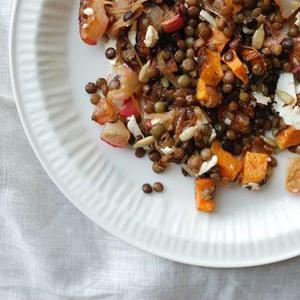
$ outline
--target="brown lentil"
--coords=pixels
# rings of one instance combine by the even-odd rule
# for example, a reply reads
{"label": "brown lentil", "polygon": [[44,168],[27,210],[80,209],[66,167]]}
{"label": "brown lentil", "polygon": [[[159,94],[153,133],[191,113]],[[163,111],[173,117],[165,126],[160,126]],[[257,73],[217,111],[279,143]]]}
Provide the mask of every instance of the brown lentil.
{"label": "brown lentil", "polygon": [[87,93],[92,94],[96,93],[97,89],[97,87],[95,83],[91,82],[90,82],[86,85],[85,89]]}
{"label": "brown lentil", "polygon": [[110,47],[106,49],[105,54],[106,58],[109,59],[114,59],[116,56],[116,50],[114,48]]}
{"label": "brown lentil", "polygon": [[229,111],[232,112],[236,111],[239,107],[239,105],[234,101],[233,101],[229,103],[228,108]]}
{"label": "brown lentil", "polygon": [[223,78],[223,82],[226,83],[233,84],[235,81],[235,77],[234,73],[230,70],[226,71]]}
{"label": "brown lentil", "polygon": [[282,45],[284,48],[289,50],[293,48],[294,44],[293,39],[289,38],[285,38],[282,43]]}
{"label": "brown lentil", "polygon": [[103,85],[107,85],[107,81],[103,78],[99,78],[98,80],[97,78],[96,84],[97,88],[101,90],[101,89]]}
{"label": "brown lentil", "polygon": [[146,183],[144,185],[143,183],[142,189],[144,193],[148,194],[152,193],[153,190],[150,184]]}
{"label": "brown lentil", "polygon": [[209,39],[212,35],[212,31],[211,28],[205,23],[203,22],[198,25],[198,29],[199,37],[203,38],[205,40]]}
{"label": "brown lentil", "polygon": [[224,56],[224,60],[228,62],[232,61],[234,57],[234,56],[233,52],[229,50],[229,51],[226,52]]}
{"label": "brown lentil", "polygon": [[180,75],[178,78],[178,84],[181,88],[185,88],[189,86],[190,82],[190,77],[188,75],[184,74],[185,75]]}
{"label": "brown lentil", "polygon": [[292,38],[297,36],[299,31],[297,26],[295,25],[294,25],[289,29],[288,33],[289,37],[293,37]]}
{"label": "brown lentil", "polygon": [[249,94],[245,92],[241,92],[239,95],[239,97],[240,101],[245,102],[251,101],[250,100],[250,95]]}
{"label": "brown lentil", "polygon": [[188,58],[192,58],[192,60],[195,56],[195,50],[191,48],[189,48],[188,50],[187,48],[186,55]]}
{"label": "brown lentil", "polygon": [[279,44],[274,46],[271,48],[271,49],[273,53],[277,56],[280,56],[281,55],[283,50],[283,46]]}
{"label": "brown lentil", "polygon": [[271,156],[270,159],[271,157],[271,162],[270,160],[269,164],[271,167],[276,167],[277,166],[277,162],[276,158],[275,158]]}
{"label": "brown lentil", "polygon": [[153,189],[154,191],[159,193],[163,191],[164,187],[162,183],[158,182],[155,182],[153,185]]}
{"label": "brown lentil", "polygon": [[154,105],[154,108],[156,113],[163,113],[165,110],[165,106],[163,102],[159,101],[160,102],[156,102]]}
{"label": "brown lentil", "polygon": [[153,162],[157,162],[159,161],[161,157],[160,153],[156,150],[152,150],[148,155],[150,160]]}
{"label": "brown lentil", "polygon": [[146,152],[144,148],[137,148],[135,151],[135,156],[139,158],[140,158],[144,157]]}
{"label": "brown lentil", "polygon": [[226,135],[226,137],[230,140],[236,140],[236,133],[232,130],[227,130]]}
{"label": "brown lentil", "polygon": [[264,71],[264,70],[263,66],[259,63],[257,63],[252,67],[252,71],[254,75],[259,76],[263,75]]}
{"label": "brown lentil", "polygon": [[90,101],[93,105],[97,105],[99,102],[101,98],[100,97],[98,94],[92,94],[90,97]]}
{"label": "brown lentil", "polygon": [[175,98],[175,105],[178,107],[182,107],[186,105],[186,102],[185,98],[184,98],[180,96],[179,96]]}
{"label": "brown lentil", "polygon": [[205,44],[205,43],[204,39],[200,38],[199,37],[196,41],[195,39],[194,45],[194,49],[197,50],[204,46]]}
{"label": "brown lentil", "polygon": [[155,162],[154,162],[152,166],[152,170],[156,173],[161,173],[165,170],[165,166],[158,161],[157,161]]}
{"label": "brown lentil", "polygon": [[223,83],[222,89],[224,93],[231,93],[233,90],[233,85],[229,83],[225,83],[224,85]]}
{"label": "brown lentil", "polygon": [[183,149],[184,148],[179,147],[180,148],[176,148],[172,154],[172,158],[175,160],[180,161],[184,158],[185,154],[185,153]]}
{"label": "brown lentil", "polygon": [[153,126],[150,131],[150,134],[156,139],[158,139],[164,134],[165,130],[165,129],[162,125],[158,124],[154,126]]}
{"label": "brown lentil", "polygon": [[195,6],[190,6],[187,10],[188,13],[190,17],[194,17],[198,16],[199,12],[199,8]]}
{"label": "brown lentil", "polygon": [[185,36],[190,37],[194,36],[195,31],[193,27],[189,25],[190,26],[186,26],[184,29],[184,32]]}
{"label": "brown lentil", "polygon": [[201,157],[204,161],[207,161],[211,159],[213,154],[211,150],[208,148],[203,148],[200,153]]}
{"label": "brown lentil", "polygon": [[182,66],[183,70],[189,72],[187,71],[192,71],[195,67],[195,63],[194,59],[190,58],[186,58],[182,63]]}

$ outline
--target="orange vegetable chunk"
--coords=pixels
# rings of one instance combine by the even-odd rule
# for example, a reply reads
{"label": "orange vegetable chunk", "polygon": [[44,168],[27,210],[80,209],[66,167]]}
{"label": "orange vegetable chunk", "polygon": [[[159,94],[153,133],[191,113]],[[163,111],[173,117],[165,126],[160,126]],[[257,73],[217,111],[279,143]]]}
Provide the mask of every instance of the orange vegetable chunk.
{"label": "orange vegetable chunk", "polygon": [[195,199],[197,208],[199,211],[210,212],[214,211],[216,207],[216,205],[215,200],[210,196],[213,196],[215,192],[216,185],[214,180],[210,178],[199,178],[195,179]]}
{"label": "orange vegetable chunk", "polygon": [[205,84],[213,86],[217,86],[222,79],[223,79],[224,75],[223,69],[221,63],[221,57],[220,53],[212,51],[208,49],[206,49],[206,60],[204,64],[201,69],[201,78],[205,83]]}
{"label": "orange vegetable chunk", "polygon": [[289,127],[279,132],[276,137],[276,141],[280,149],[282,150],[291,146],[294,146],[300,144],[300,130],[298,130],[291,126],[289,126]]}
{"label": "orange vegetable chunk", "polygon": [[288,161],[286,171],[286,179],[285,186],[288,191],[292,193],[300,194],[300,158],[298,157],[296,158],[289,158]]}
{"label": "orange vegetable chunk", "polygon": [[221,53],[225,47],[229,40],[222,31],[219,30],[215,28],[212,28],[212,35],[208,41],[208,46],[211,45],[215,45],[217,51]]}
{"label": "orange vegetable chunk", "polygon": [[218,157],[218,164],[217,164],[220,169],[220,172],[222,177],[226,177],[233,181],[241,171],[243,165],[242,161],[237,158],[230,153],[224,150],[223,149],[218,141],[214,141],[211,147],[212,152]]}
{"label": "orange vegetable chunk", "polygon": [[251,152],[247,152],[244,159],[244,162],[242,174],[242,182],[243,184],[256,183],[260,183],[266,178],[268,165],[269,157],[267,154],[261,153]]}
{"label": "orange vegetable chunk", "polygon": [[237,4],[235,3],[231,0],[225,0],[225,4],[229,6],[232,6],[233,8],[233,15],[235,15],[242,9],[242,5],[241,4]]}
{"label": "orange vegetable chunk", "polygon": [[240,80],[244,82],[242,83],[248,84],[249,80],[249,78],[247,72],[248,72],[247,68],[242,62],[237,55],[237,53],[233,50],[229,50],[231,51],[233,55],[233,59],[229,61],[226,61],[225,58],[226,53],[224,54],[222,58],[223,60],[229,67]]}
{"label": "orange vegetable chunk", "polygon": [[200,104],[206,107],[211,108],[215,107],[220,104],[221,104],[222,99],[222,95],[217,91],[216,87],[210,86],[206,84],[204,80],[200,77],[198,80],[197,85],[197,94],[196,94],[198,101],[199,99]]}

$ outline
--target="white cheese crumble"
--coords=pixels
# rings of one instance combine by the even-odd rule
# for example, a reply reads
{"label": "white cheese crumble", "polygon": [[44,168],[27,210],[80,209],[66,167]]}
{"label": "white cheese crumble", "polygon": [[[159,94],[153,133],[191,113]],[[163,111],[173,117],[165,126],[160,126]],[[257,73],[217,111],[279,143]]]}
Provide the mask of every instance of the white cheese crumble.
{"label": "white cheese crumble", "polygon": [[85,15],[90,16],[94,14],[94,10],[91,8],[89,7],[85,9],[84,8],[83,12]]}
{"label": "white cheese crumble", "polygon": [[243,184],[242,187],[248,189],[250,191],[256,191],[260,190],[260,185],[258,183],[254,183],[250,182],[251,183]]}
{"label": "white cheese crumble", "polygon": [[257,103],[264,105],[269,105],[267,104],[271,102],[271,101],[270,97],[268,97],[264,96],[261,92],[253,92],[253,94],[252,94],[254,98],[255,98]]}
{"label": "white cheese crumble", "polygon": [[138,138],[136,137],[140,136],[144,137],[141,131],[134,115],[131,116],[127,118],[128,121],[127,126],[128,130],[132,133],[135,138]]}
{"label": "white cheese crumble", "polygon": [[149,25],[147,29],[145,37],[144,42],[147,47],[152,48],[155,46],[159,39],[159,36],[157,30],[151,25]]}
{"label": "white cheese crumble", "polygon": [[[300,107],[295,105],[297,101],[296,94],[296,89],[295,84],[294,77],[292,73],[282,73],[279,78],[277,85],[277,92],[275,98],[274,108],[284,120],[286,124],[290,125],[296,128],[296,129],[300,129]],[[281,94],[289,96],[291,100],[288,104],[282,98]],[[278,93],[279,90],[282,93]]]}
{"label": "white cheese crumble", "polygon": [[173,153],[174,151],[174,149],[169,147],[164,147],[166,148],[162,148],[160,149],[163,154],[165,155],[169,155]]}
{"label": "white cheese crumble", "polygon": [[209,161],[203,162],[200,168],[199,173],[198,175],[200,176],[206,173],[210,170],[217,165],[218,159],[219,158],[215,155],[213,155],[211,159]]}

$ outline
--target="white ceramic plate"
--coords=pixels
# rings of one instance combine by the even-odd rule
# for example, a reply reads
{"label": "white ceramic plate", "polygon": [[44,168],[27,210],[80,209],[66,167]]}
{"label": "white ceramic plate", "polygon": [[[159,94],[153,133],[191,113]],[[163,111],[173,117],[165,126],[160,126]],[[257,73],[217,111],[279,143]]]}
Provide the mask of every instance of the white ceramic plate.
{"label": "white ceramic plate", "polygon": [[[237,267],[258,265],[274,262],[295,256],[300,253],[300,200],[284,192],[284,166],[286,159],[286,154],[280,156],[279,165],[271,181],[258,193],[252,193],[239,188],[219,189],[217,194],[218,210],[215,214],[198,213],[194,207],[193,180],[182,176],[180,170],[175,166],[165,174],[158,176],[152,173],[150,162],[146,159],[136,159],[132,151],[112,148],[100,141],[99,137],[101,128],[89,120],[92,109],[84,90],[85,83],[107,73],[111,70],[103,55],[103,50],[100,46],[90,47],[83,44],[78,36],[77,13],[79,0],[18,0],[15,5],[13,17],[10,48],[12,77],[19,113],[30,142],[42,164],[52,179],[61,190],[80,210],[101,227],[140,248],[163,257],[177,261],[196,265],[216,267]],[[158,180],[162,181],[167,189],[164,193],[147,196],[141,190],[141,185],[145,182],[154,182]]]}

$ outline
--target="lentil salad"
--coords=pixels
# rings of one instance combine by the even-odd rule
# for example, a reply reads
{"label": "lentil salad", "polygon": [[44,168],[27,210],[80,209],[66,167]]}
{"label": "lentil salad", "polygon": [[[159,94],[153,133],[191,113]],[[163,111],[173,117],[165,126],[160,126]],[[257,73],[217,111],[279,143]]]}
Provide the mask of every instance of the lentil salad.
{"label": "lentil salad", "polygon": [[[87,84],[85,88],[95,109],[91,119],[103,126],[102,140],[115,147],[133,147],[137,159],[147,155],[152,162],[152,168],[155,173],[162,173],[173,163],[181,165],[182,175],[194,177],[196,203],[198,210],[209,212],[215,210],[214,192],[218,183],[223,186],[236,182],[248,190],[259,190],[268,180],[277,164],[275,154],[286,149],[295,153],[300,153],[300,1],[277,0],[131,0],[81,0],[79,18],[81,40],[90,45],[95,45],[99,42],[106,44],[105,57],[112,62],[112,73],[106,78],[101,78]],[[164,187],[159,181],[152,185],[145,183],[142,188],[145,193],[162,192]],[[300,175],[292,178],[298,187],[288,191],[299,193],[300,189]]]}

